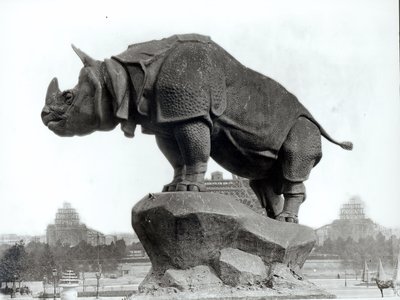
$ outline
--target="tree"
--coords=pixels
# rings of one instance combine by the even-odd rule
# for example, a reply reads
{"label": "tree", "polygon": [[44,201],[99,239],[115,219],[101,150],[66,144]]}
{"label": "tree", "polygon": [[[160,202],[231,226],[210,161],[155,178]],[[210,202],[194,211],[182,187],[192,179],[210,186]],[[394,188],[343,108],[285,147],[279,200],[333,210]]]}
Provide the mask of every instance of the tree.
{"label": "tree", "polygon": [[394,263],[393,259],[396,258],[400,250],[399,247],[399,239],[393,235],[388,240],[382,233],[378,233],[376,237],[370,236],[358,239],[358,241],[355,241],[350,237],[345,240],[339,237],[338,239],[334,240],[327,239],[322,246],[316,248],[315,252],[327,254],[335,254],[339,256],[345,268],[351,268],[356,272],[362,270],[365,260],[370,267],[379,257],[385,265],[393,265]]}
{"label": "tree", "polygon": [[124,240],[122,239],[118,240],[117,240],[115,244],[115,250],[117,258],[123,258],[126,254],[126,245]]}
{"label": "tree", "polygon": [[27,256],[24,245],[23,241],[21,241],[10,248],[6,250],[3,256],[0,261],[0,282],[11,282],[15,280],[15,279],[20,280],[25,279],[26,271],[28,268]]}
{"label": "tree", "polygon": [[66,270],[72,270],[76,272],[78,271],[76,259],[73,252],[73,246],[72,248],[68,245],[64,245],[60,243],[55,243],[57,244],[53,247],[51,249],[54,258],[55,266],[59,274],[63,271]]}
{"label": "tree", "polygon": [[341,237],[339,237],[334,243],[334,250],[333,248],[334,254],[341,256],[343,255],[343,251],[345,248],[346,243],[344,239]]}
{"label": "tree", "polygon": [[[133,242],[130,247],[130,250],[144,250],[144,248],[141,242],[139,241],[137,242]],[[323,249],[321,248],[325,247],[325,244],[328,240],[331,244],[332,243],[330,239],[329,239],[325,241],[324,245],[319,248],[319,249]],[[318,252],[320,252],[319,250]]]}
{"label": "tree", "polygon": [[44,249],[39,259],[40,273],[40,279],[41,279],[45,276],[50,279],[52,275],[52,271],[55,265],[54,257],[52,253],[48,244],[44,244]]}
{"label": "tree", "polygon": [[334,250],[334,245],[332,240],[329,238],[325,240],[323,245],[320,250],[323,253],[333,254],[334,253],[333,248]]}
{"label": "tree", "polygon": [[362,264],[362,258],[360,254],[358,243],[357,243],[350,237],[348,237],[344,243],[342,252],[340,255],[343,261],[345,268],[349,268],[353,270],[357,278],[357,272],[359,271],[360,267]]}

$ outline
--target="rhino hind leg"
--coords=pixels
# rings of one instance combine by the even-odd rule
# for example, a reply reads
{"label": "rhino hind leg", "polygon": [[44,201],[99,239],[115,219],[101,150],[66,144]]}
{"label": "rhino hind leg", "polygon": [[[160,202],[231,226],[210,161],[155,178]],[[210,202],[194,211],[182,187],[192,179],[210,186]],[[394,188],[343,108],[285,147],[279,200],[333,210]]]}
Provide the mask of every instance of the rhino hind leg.
{"label": "rhino hind leg", "polygon": [[180,150],[184,165],[184,180],[178,183],[176,187],[176,191],[205,191],[204,179],[208,161],[211,149],[210,134],[210,128],[205,122],[200,119],[195,119],[190,121],[186,121],[178,124],[174,127],[174,135]]}
{"label": "rhino hind leg", "polygon": [[283,206],[283,199],[281,195],[277,194],[274,190],[274,185],[273,181],[269,178],[261,179],[250,180],[249,184],[259,200],[262,206],[266,209],[267,215],[270,218],[275,219],[277,215],[282,212]]}
{"label": "rhino hind leg", "polygon": [[284,197],[284,203],[282,211],[276,216],[276,220],[281,221],[294,223],[298,223],[298,216],[300,207],[306,198],[306,192],[305,185],[302,183],[285,182],[283,189]]}
{"label": "rhino hind leg", "polygon": [[304,117],[300,117],[291,129],[283,145],[279,155],[279,161],[281,162],[282,186],[282,192],[285,200],[282,212],[278,215],[276,219],[282,221],[298,223],[298,214],[300,206],[306,198],[306,189],[303,182],[307,180],[312,169],[320,160],[322,156],[321,145],[321,135],[317,126],[311,121]]}

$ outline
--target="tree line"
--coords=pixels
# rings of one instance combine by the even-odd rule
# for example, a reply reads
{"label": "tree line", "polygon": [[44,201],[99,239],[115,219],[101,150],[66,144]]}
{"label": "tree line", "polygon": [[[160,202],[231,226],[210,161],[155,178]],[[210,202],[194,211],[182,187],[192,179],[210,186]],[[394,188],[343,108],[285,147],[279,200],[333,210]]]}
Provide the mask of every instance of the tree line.
{"label": "tree line", "polygon": [[348,236],[347,240],[340,237],[338,239],[334,240],[329,239],[325,240],[322,246],[317,246],[314,250],[314,254],[328,254],[337,255],[342,261],[344,266],[352,269],[355,271],[362,269],[365,261],[370,265],[375,266],[380,258],[384,265],[393,266],[400,250],[399,247],[400,243],[400,239],[393,235],[389,238],[386,238],[382,233],[379,233],[375,236],[370,236],[358,239],[357,241]]}
{"label": "tree line", "polygon": [[126,256],[128,250],[132,248],[137,248],[137,245],[126,246],[125,241],[121,239],[108,245],[93,246],[84,241],[73,247],[59,243],[54,246],[50,246],[46,243],[32,242],[26,245],[22,241],[0,252],[0,287],[2,282],[25,281],[41,281],[47,279],[51,281],[53,269],[57,269],[57,276],[61,276],[61,273],[66,270],[73,270],[77,275],[80,272],[95,272],[99,271],[99,263],[102,272],[113,272],[117,270],[118,262],[120,259]]}

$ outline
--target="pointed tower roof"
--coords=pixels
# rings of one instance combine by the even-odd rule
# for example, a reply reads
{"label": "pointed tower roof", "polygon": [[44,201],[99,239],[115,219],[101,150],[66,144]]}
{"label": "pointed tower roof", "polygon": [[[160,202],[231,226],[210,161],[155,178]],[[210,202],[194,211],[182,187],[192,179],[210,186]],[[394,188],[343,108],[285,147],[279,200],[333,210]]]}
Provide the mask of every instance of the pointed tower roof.
{"label": "pointed tower roof", "polygon": [[381,259],[379,259],[378,270],[377,269],[376,279],[380,281],[385,281],[387,280],[387,276],[383,268],[382,264]]}
{"label": "pointed tower roof", "polygon": [[393,282],[399,284],[400,284],[400,252],[399,252],[395,265],[393,278]]}
{"label": "pointed tower roof", "polygon": [[364,282],[368,282],[369,280],[369,273],[368,275],[369,271],[368,266],[366,260],[364,260],[364,266],[362,276],[362,281]]}

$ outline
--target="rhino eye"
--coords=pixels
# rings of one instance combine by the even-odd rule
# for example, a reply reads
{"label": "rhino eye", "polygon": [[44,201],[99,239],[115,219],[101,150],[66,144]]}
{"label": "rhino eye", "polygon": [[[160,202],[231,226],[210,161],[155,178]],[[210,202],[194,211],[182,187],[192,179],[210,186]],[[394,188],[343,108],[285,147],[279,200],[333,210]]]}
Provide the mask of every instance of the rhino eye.
{"label": "rhino eye", "polygon": [[67,91],[65,92],[64,92],[63,96],[65,100],[65,103],[69,105],[72,104],[72,101],[74,97],[73,93],[71,91]]}

